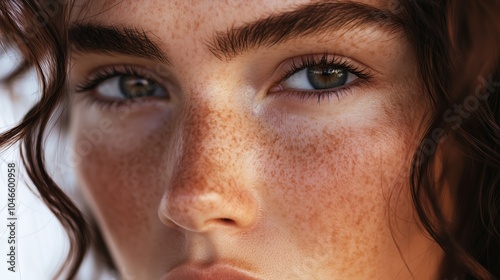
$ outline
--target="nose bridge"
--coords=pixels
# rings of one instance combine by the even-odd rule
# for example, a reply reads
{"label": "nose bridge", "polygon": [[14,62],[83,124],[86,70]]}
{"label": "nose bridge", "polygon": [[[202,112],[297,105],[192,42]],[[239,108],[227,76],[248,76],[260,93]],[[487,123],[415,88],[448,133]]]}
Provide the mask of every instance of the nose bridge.
{"label": "nose bridge", "polygon": [[255,220],[257,209],[256,200],[251,188],[252,183],[244,174],[244,165],[247,149],[245,138],[249,134],[243,130],[245,127],[243,117],[232,109],[207,102],[201,102],[188,108],[181,126],[182,148],[169,185],[166,190],[159,213],[163,222],[172,223],[191,231],[202,231],[207,229],[209,225],[221,224],[243,227],[250,225]]}
{"label": "nose bridge", "polygon": [[[182,130],[182,150],[176,172],[177,174],[177,180],[185,180],[184,175],[188,176],[191,181],[197,180],[196,186],[205,188],[208,185],[218,185],[212,180],[218,180],[225,178],[230,181],[233,176],[240,171],[240,169],[235,159],[243,156],[245,148],[242,137],[243,132],[242,123],[235,111],[223,107],[207,104],[209,102],[203,102],[197,106],[193,106],[186,112],[186,116]],[[194,192],[197,188],[193,186],[189,189]]]}

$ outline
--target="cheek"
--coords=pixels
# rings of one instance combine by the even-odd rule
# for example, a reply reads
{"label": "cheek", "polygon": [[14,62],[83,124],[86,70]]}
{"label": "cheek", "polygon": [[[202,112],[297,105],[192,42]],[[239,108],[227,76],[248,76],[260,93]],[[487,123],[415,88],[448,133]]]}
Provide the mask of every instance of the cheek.
{"label": "cheek", "polygon": [[[377,125],[373,124],[336,127],[324,127],[308,133],[296,133],[276,143],[275,148],[267,152],[264,167],[260,173],[265,177],[263,190],[268,200],[269,211],[277,224],[288,228],[300,251],[311,258],[309,265],[318,265],[311,270],[321,271],[321,267],[335,268],[341,272],[349,266],[349,271],[353,273],[352,263],[364,263],[372,267],[382,260],[381,254],[394,251],[393,244],[388,225],[389,204],[399,217],[411,218],[409,204],[398,205],[390,200],[400,199],[399,192],[404,189],[404,166],[408,166],[408,161],[404,156],[411,156],[410,138],[402,138],[396,127]],[[367,272],[366,266],[361,266],[360,271]]]}
{"label": "cheek", "polygon": [[[119,258],[125,251],[122,247],[125,243],[127,248],[142,247],[147,245],[144,241],[149,233],[162,226],[157,218],[158,205],[168,178],[160,175],[157,166],[162,166],[161,161],[165,159],[161,156],[169,140],[168,135],[172,134],[172,127],[169,115],[153,108],[148,112],[138,111],[125,115],[104,113],[98,114],[99,120],[108,119],[111,126],[104,131],[99,126],[99,121],[89,119],[87,113],[80,115],[76,114],[73,119],[79,120],[72,125],[73,145],[76,154],[82,158],[77,166],[77,172],[83,191],[96,219],[109,243],[112,251],[120,251]],[[80,147],[87,142],[92,144],[90,151],[82,154]],[[135,254],[149,250],[135,250]]]}

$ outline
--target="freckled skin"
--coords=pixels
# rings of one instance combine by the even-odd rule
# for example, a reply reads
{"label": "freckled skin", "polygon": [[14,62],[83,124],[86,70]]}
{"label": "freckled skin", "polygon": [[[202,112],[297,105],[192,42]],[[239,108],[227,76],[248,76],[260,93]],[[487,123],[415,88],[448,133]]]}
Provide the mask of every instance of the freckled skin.
{"label": "freckled skin", "polygon": [[[78,177],[86,199],[103,233],[114,260],[124,279],[156,279],[181,263],[228,263],[246,270],[263,279],[408,279],[434,279],[442,256],[440,249],[420,232],[414,218],[405,175],[419,134],[418,127],[428,108],[416,75],[415,58],[404,39],[380,33],[345,32],[327,37],[294,40],[284,45],[252,52],[228,61],[216,59],[204,44],[211,34],[281,11],[289,10],[306,1],[98,1],[86,12],[87,20],[110,24],[124,23],[149,30],[168,54],[172,65],[164,68],[172,73],[162,82],[174,84],[170,100],[149,99],[121,109],[121,113],[84,102],[81,95],[74,95],[70,132],[75,147],[87,138],[83,132],[98,128],[100,119],[109,118],[112,127],[77,166]],[[350,93],[317,103],[314,98],[304,101],[292,96],[267,94],[270,78],[280,63],[291,57],[322,52],[326,50],[358,61],[378,72],[370,84],[354,87]],[[156,64],[134,58],[99,55],[74,55],[71,82],[77,82],[93,69],[110,64],[126,63],[151,66]],[[359,1],[385,9],[387,1]]]}

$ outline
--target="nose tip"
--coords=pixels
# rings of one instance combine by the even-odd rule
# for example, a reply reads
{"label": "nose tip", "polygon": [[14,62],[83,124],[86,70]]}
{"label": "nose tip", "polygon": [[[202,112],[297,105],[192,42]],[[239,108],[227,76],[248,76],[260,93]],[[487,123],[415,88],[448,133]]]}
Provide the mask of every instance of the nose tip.
{"label": "nose tip", "polygon": [[[178,143],[174,153],[169,154],[172,164],[172,168],[167,168],[168,184],[165,189],[158,211],[161,220],[166,225],[187,231],[198,232],[208,231],[215,228],[232,229],[244,229],[253,225],[257,221],[259,203],[254,172],[256,166],[253,141],[249,136],[253,128],[252,122],[248,121],[244,110],[236,110],[232,107],[225,107],[227,103],[216,102],[211,99],[203,99],[204,94],[198,94],[199,98],[193,99],[190,107],[186,110],[186,114],[179,124]],[[204,92],[216,92],[208,90]]]}
{"label": "nose tip", "polygon": [[161,221],[166,225],[170,227],[179,228],[186,231],[195,232],[204,232],[219,228],[243,229],[251,227],[256,221],[258,214],[258,209],[257,204],[250,194],[243,194],[241,189],[239,194],[226,195],[215,192],[202,194],[175,194],[168,196],[164,196],[161,202],[158,213]]}

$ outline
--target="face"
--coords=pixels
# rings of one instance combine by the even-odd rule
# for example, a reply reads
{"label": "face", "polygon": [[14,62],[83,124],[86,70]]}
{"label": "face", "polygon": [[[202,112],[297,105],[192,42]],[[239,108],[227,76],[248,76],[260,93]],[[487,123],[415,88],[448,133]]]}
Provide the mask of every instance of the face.
{"label": "face", "polygon": [[125,1],[81,1],[72,12],[70,38],[72,45],[71,74],[71,137],[79,183],[123,279],[202,279],[241,279],[234,271],[260,279],[388,279],[413,277],[420,279],[435,278],[442,253],[419,229],[409,196],[408,171],[420,132],[417,127],[428,112],[427,98],[418,79],[414,54],[397,20],[398,7],[391,1],[359,0],[355,2],[294,0],[260,1]]}

